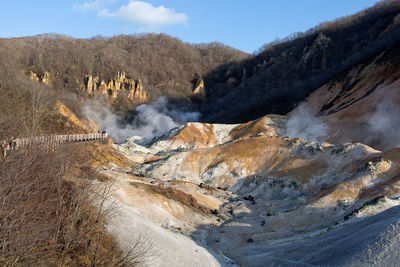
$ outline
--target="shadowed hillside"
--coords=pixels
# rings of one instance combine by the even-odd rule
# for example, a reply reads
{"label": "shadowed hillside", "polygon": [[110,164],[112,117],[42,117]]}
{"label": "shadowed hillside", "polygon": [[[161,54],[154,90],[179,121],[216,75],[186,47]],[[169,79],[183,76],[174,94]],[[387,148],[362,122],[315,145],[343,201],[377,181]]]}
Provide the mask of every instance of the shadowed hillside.
{"label": "shadowed hillside", "polygon": [[[393,68],[398,62],[394,48],[400,42],[400,1],[383,1],[370,8],[348,17],[340,18],[335,21],[323,23],[316,27],[304,33],[293,34],[281,42],[268,44],[261,48],[258,54],[251,58],[238,63],[226,65],[218,68],[205,77],[205,85],[208,99],[203,103],[203,113],[206,121],[225,122],[243,122],[269,113],[286,114],[307,97],[307,95],[333,79],[343,76],[345,72],[362,64],[378,60],[379,68],[387,70],[380,72],[380,80],[391,79],[396,76],[396,72]],[[325,104],[320,111],[324,112],[333,105],[332,101]],[[351,94],[351,85],[346,87]],[[392,54],[382,58],[383,54]],[[372,69],[369,74],[374,74]]]}

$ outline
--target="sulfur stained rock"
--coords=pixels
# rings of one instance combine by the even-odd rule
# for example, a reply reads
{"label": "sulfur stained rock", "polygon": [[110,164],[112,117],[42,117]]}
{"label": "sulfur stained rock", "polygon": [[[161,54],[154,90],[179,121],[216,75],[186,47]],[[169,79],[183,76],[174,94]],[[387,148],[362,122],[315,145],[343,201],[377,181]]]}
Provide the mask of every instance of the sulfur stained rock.
{"label": "sulfur stained rock", "polygon": [[41,82],[49,86],[51,86],[52,85],[51,80],[51,76],[50,72],[46,71],[42,74],[37,74],[31,71],[27,72],[25,72],[28,76],[29,74],[30,79],[37,82]]}
{"label": "sulfur stained rock", "polygon": [[88,74],[84,77],[83,82],[80,87],[83,92],[89,96],[93,96],[97,95],[106,96],[111,103],[115,103],[119,98],[124,99],[128,103],[143,103],[148,102],[147,92],[145,91],[141,80],[136,80],[127,77],[125,72],[118,72],[116,77],[108,81],[105,81],[98,76],[92,74]]}
{"label": "sulfur stained rock", "polygon": [[[185,233],[190,233],[189,225],[197,228],[191,234],[244,266],[253,265],[262,266],[271,259],[267,257],[256,264],[250,264],[244,259],[253,255],[258,259],[260,251],[277,251],[277,246],[290,246],[290,251],[296,251],[305,242],[316,242],[317,246],[324,237],[330,242],[329,234],[346,229],[348,223],[371,219],[400,204],[400,148],[394,148],[387,151],[379,151],[361,143],[346,143],[342,144],[318,143],[301,138],[286,138],[287,116],[268,115],[246,123],[231,125],[188,122],[151,142],[144,141],[142,137],[133,137],[124,144],[114,145],[117,150],[137,162],[131,172],[140,177],[132,190],[136,190],[145,183],[147,189],[161,185],[162,190],[143,191],[128,195],[126,190],[120,194],[120,198],[129,199],[132,207],[148,214],[157,211],[155,218],[161,224],[168,221],[168,228],[181,229]],[[200,204],[208,208],[207,220],[198,213],[194,199]],[[168,199],[154,200],[147,206],[137,198],[147,200],[157,198],[164,192]],[[200,228],[192,222],[200,222],[204,223]],[[366,224],[366,232],[372,231],[370,225]],[[397,210],[392,216],[398,222]],[[127,187],[126,180],[120,183]],[[344,239],[341,233],[337,240]],[[179,193],[174,190],[180,190],[185,193]]]}
{"label": "sulfur stained rock", "polygon": [[[75,81],[79,86],[78,90],[80,90],[86,95],[91,97],[94,96],[105,96],[111,104],[115,104],[117,100],[121,100],[128,104],[139,104],[148,102],[148,98],[147,93],[140,79],[136,80],[128,77],[125,72],[118,72],[116,76],[112,79],[107,81],[101,79],[99,75],[91,74],[86,74],[82,80],[76,77]],[[49,86],[53,86],[54,77],[57,77],[58,73],[53,75],[48,71],[46,71],[42,74],[37,74],[31,71],[26,71],[26,74],[34,81],[40,82]]]}
{"label": "sulfur stained rock", "polygon": [[205,96],[205,87],[203,79],[199,77],[197,77],[192,80],[193,88],[193,94],[198,96],[203,97]]}
{"label": "sulfur stained rock", "polygon": [[57,101],[55,107],[54,105],[54,110],[66,118],[73,124],[79,128],[83,129],[84,131],[89,133],[94,131],[98,129],[98,126],[93,122],[87,119],[86,121],[79,119],[65,104],[60,101]]}
{"label": "sulfur stained rock", "polygon": [[34,72],[30,71],[29,71],[29,75],[31,80],[38,82],[39,81],[39,77]]}
{"label": "sulfur stained rock", "polygon": [[51,86],[51,77],[50,72],[47,71],[46,70],[40,78],[42,82],[43,83],[49,86]]}

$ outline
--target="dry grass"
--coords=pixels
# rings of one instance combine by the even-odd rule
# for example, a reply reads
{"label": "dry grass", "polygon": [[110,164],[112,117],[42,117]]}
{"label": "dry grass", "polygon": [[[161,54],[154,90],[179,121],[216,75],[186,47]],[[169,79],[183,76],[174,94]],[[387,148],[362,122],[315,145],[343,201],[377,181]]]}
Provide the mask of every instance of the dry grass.
{"label": "dry grass", "polygon": [[108,212],[103,205],[110,188],[109,186],[90,186],[87,179],[81,179],[79,183],[68,182],[63,177],[68,174],[78,175],[82,178],[92,177],[96,173],[86,171],[82,156],[86,153],[80,153],[82,147],[78,145],[64,145],[56,150],[41,149],[37,147],[13,153],[0,163],[0,266],[118,266],[133,265],[142,261],[149,247],[144,245],[140,238],[132,246],[130,252],[124,254],[117,246],[113,239],[105,230]]}

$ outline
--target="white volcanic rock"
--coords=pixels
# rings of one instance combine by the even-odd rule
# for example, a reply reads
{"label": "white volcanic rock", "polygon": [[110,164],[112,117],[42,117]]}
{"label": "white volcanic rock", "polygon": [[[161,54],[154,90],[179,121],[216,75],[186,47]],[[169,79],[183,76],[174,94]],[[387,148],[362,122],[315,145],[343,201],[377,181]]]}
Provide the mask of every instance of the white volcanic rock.
{"label": "white volcanic rock", "polygon": [[197,148],[203,148],[212,147],[236,140],[259,136],[284,137],[286,117],[277,115],[268,115],[257,120],[242,124],[212,124],[193,122],[189,122],[171,130],[168,134],[157,138],[149,142],[142,137],[137,136],[127,139],[126,143],[115,146],[118,150],[128,156],[132,156],[134,152],[150,153],[154,155],[158,153],[165,153],[176,150],[187,150]]}
{"label": "white volcanic rock", "polygon": [[[154,200],[154,191],[141,191],[142,200],[131,196],[132,201],[125,202],[146,214],[148,219],[166,228],[170,226],[181,229],[184,234],[189,234],[201,243],[206,242],[220,253],[228,256],[241,265],[263,265],[269,256],[264,255],[263,251],[278,255],[276,248],[284,245],[284,250],[293,248],[287,244],[306,244],[312,246],[306,239],[317,240],[320,235],[340,227],[344,233],[349,222],[358,223],[362,218],[374,216],[398,204],[400,195],[400,148],[382,152],[360,143],[348,143],[342,144],[318,143],[303,139],[285,137],[285,125],[287,118],[283,116],[269,115],[248,123],[233,125],[216,125],[200,123],[187,123],[152,143],[145,143],[135,138],[115,148],[140,163],[132,171],[141,177],[141,182],[161,186],[168,197],[184,199],[184,203],[167,201],[168,206]],[[307,259],[295,257],[286,250],[288,261],[274,261],[282,263],[313,263]],[[155,206],[144,204],[143,199],[149,199]],[[158,211],[159,217],[152,215],[148,210]],[[204,209],[213,214],[203,215]],[[375,200],[383,198],[385,204]],[[202,212],[195,209],[200,204]]]}
{"label": "white volcanic rock", "polygon": [[145,247],[149,245],[150,249],[145,258],[145,261],[142,266],[199,266],[209,266],[211,267],[225,265],[220,263],[224,261],[217,253],[211,254],[208,249],[198,244],[186,236],[179,233],[171,231],[162,227],[156,222],[142,215],[137,209],[125,204],[120,204],[117,206],[107,203],[112,206],[114,211],[108,226],[109,232],[115,237],[121,246],[127,250],[135,243],[139,235],[142,235],[143,245]]}
{"label": "white volcanic rock", "polygon": [[137,136],[130,138],[126,139],[125,143],[118,145],[113,145],[115,149],[128,158],[135,162],[142,163],[148,158],[152,156],[155,153],[141,144],[144,142],[145,138]]}

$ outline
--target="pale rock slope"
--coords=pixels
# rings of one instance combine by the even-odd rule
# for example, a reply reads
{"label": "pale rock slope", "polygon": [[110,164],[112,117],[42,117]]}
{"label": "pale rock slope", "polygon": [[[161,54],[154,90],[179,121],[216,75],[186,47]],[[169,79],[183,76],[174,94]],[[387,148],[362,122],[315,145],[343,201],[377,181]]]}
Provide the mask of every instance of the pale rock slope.
{"label": "pale rock slope", "polygon": [[[393,207],[400,203],[400,147],[384,151],[379,151],[360,143],[348,143],[342,144],[318,143],[303,139],[285,137],[286,116],[269,115],[245,124],[227,125],[196,123],[187,123],[165,135],[150,141],[137,137],[129,138],[126,143],[113,147],[137,163],[128,170],[108,169],[102,170],[116,181],[115,197],[143,218],[162,229],[193,239],[198,245],[207,249],[222,265],[234,263],[247,266],[283,265],[334,264],[350,264],[355,256],[367,250],[368,244],[386,231],[389,226],[399,221],[399,215]],[[354,249],[339,249],[351,229],[357,229],[356,233],[352,232]],[[326,252],[310,256],[311,251],[329,244],[329,249],[340,254],[333,256]],[[368,225],[367,216],[373,226]],[[357,239],[362,234],[365,238]]]}

